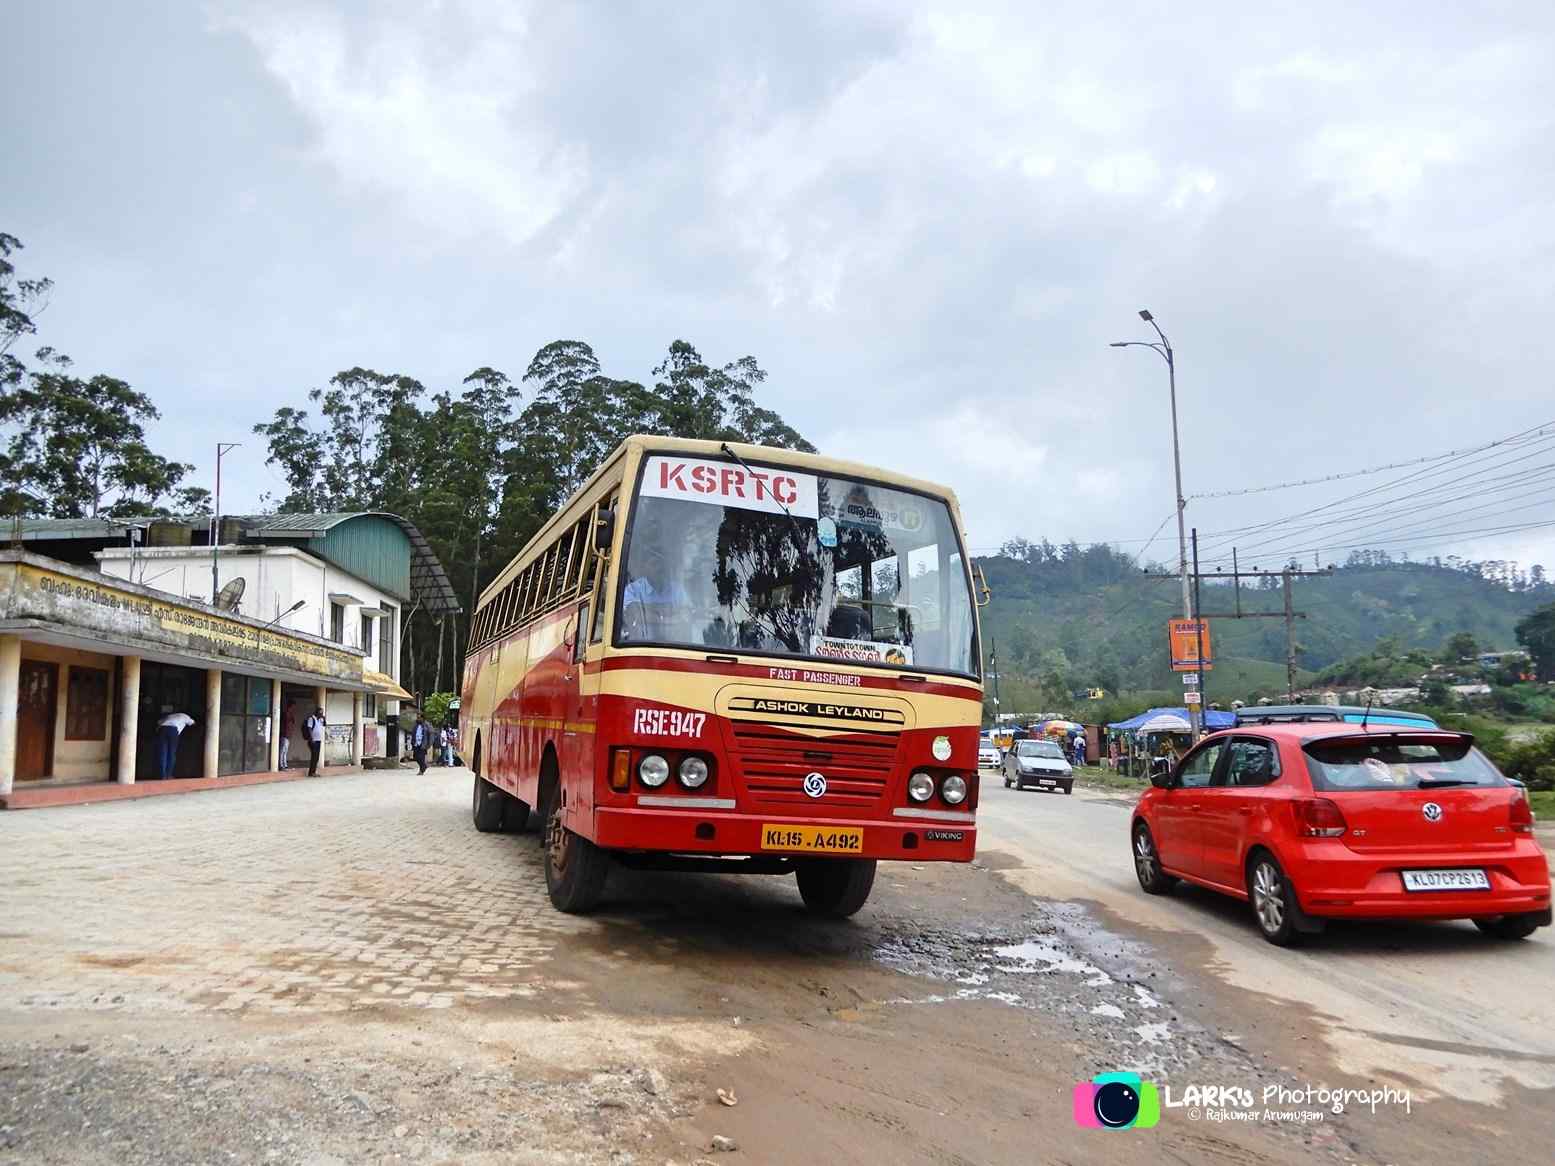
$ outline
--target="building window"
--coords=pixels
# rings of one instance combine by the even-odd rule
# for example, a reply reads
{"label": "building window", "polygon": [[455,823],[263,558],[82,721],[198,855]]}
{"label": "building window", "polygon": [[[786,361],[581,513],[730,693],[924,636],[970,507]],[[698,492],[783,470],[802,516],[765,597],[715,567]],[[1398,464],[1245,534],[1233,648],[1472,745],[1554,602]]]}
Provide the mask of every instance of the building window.
{"label": "building window", "polygon": [[370,658],[374,645],[373,637],[372,616],[363,614],[360,618],[360,645],[362,649]]}
{"label": "building window", "polygon": [[387,604],[382,604],[383,615],[379,621],[379,640],[378,671],[396,679],[398,675],[398,665],[397,654],[394,649],[395,639],[395,609]]}
{"label": "building window", "polygon": [[377,705],[377,693],[365,693],[363,700],[363,717],[364,721],[376,721],[378,716]]}
{"label": "building window", "polygon": [[109,674],[106,670],[71,666],[68,677],[66,721],[66,740],[102,741],[106,735],[109,686]]}
{"label": "building window", "polygon": [[338,643],[344,643],[344,625],[345,609],[343,605],[330,603],[330,634],[329,638]]}

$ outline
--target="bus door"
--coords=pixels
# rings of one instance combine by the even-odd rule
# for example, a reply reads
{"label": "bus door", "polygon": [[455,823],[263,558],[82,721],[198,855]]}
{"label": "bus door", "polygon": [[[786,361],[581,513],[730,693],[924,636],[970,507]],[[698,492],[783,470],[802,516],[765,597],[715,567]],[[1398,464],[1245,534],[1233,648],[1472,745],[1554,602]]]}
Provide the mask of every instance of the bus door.
{"label": "bus door", "polygon": [[600,675],[597,671],[591,675],[585,673],[585,656],[589,642],[592,600],[587,598],[575,606],[569,618],[564,646],[568,653],[568,664],[564,676],[565,690],[561,765],[568,789],[569,811],[575,806],[580,815],[592,814],[595,767],[596,707]]}

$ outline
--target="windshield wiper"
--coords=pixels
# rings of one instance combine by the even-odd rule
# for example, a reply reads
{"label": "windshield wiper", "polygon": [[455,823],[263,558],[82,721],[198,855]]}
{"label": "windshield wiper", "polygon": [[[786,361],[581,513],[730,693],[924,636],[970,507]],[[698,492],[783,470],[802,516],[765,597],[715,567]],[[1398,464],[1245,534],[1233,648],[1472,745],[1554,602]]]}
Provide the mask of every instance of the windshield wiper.
{"label": "windshield wiper", "polygon": [[1418,788],[1438,788],[1479,785],[1478,781],[1456,778],[1421,778],[1418,783]]}
{"label": "windshield wiper", "polygon": [[[720,444],[720,449],[739,465],[757,485],[758,492],[762,490],[764,479],[755,473],[749,465],[726,441]],[[789,509],[769,487],[766,492],[781,509],[803,542],[807,534]]]}

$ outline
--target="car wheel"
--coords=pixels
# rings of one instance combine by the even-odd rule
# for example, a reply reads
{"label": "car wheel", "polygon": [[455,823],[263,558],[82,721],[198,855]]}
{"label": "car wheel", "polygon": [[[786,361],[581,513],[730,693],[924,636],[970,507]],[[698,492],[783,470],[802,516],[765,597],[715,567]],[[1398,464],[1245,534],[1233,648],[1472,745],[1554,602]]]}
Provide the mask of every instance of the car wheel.
{"label": "car wheel", "polygon": [[1063,792],[1067,795],[1072,795],[1073,787],[1073,783],[1072,781],[1063,786]]}
{"label": "car wheel", "polygon": [[1248,871],[1248,893],[1259,928],[1266,940],[1278,946],[1292,946],[1299,943],[1303,931],[1301,911],[1292,884],[1272,855],[1261,853],[1255,858]]}
{"label": "car wheel", "polygon": [[796,865],[796,879],[801,896],[809,913],[832,918],[846,918],[856,913],[869,898],[876,872],[876,861],[861,859],[815,859],[802,861]]}
{"label": "car wheel", "polygon": [[1480,931],[1487,935],[1500,940],[1520,940],[1528,937],[1540,924],[1540,916],[1536,914],[1520,914],[1518,915],[1506,915],[1488,918],[1476,918],[1472,921]]}
{"label": "car wheel", "polygon": [[1177,879],[1162,870],[1151,832],[1145,823],[1141,822],[1135,826],[1133,837],[1133,855],[1137,878],[1142,890],[1150,894],[1166,894],[1175,886]]}

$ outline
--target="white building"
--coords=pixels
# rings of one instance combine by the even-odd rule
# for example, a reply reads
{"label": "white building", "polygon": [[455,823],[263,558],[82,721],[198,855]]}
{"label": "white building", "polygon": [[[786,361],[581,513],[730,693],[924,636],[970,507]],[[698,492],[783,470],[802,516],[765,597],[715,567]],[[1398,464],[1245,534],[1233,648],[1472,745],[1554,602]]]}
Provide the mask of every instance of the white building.
{"label": "white building", "polygon": [[0,578],[0,801],[19,783],[116,781],[122,784],[156,775],[156,718],[173,707],[197,720],[175,762],[175,778],[210,778],[275,769],[283,734],[289,743],[290,766],[308,765],[302,722],[322,702],[329,725],[323,763],[337,765],[401,753],[397,715],[409,693],[399,685],[401,644],[408,615],[418,608],[439,617],[460,610],[446,576],[419,530],[394,514],[364,512],[224,518],[219,545],[211,547],[205,519],[20,520]]}

